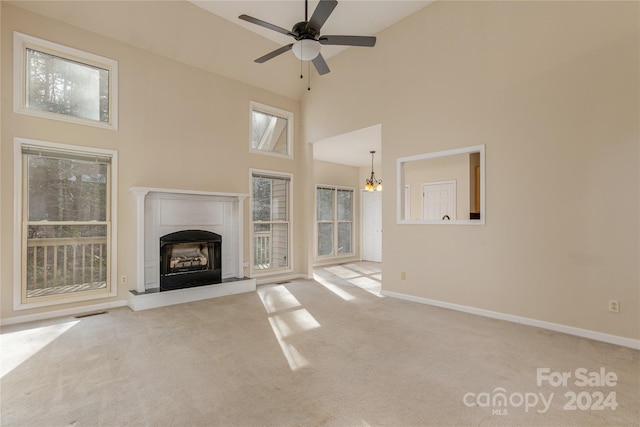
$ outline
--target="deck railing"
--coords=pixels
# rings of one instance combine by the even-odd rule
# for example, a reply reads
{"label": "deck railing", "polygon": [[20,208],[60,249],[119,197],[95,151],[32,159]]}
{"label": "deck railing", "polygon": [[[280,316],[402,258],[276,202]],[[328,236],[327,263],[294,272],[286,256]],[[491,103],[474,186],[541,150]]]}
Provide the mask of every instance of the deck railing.
{"label": "deck railing", "polygon": [[258,269],[265,269],[270,267],[272,250],[271,245],[271,232],[254,232],[254,267]]}
{"label": "deck railing", "polygon": [[92,283],[107,282],[107,237],[89,237],[87,238],[48,238],[28,239],[27,244],[26,271],[27,291],[34,290]]}

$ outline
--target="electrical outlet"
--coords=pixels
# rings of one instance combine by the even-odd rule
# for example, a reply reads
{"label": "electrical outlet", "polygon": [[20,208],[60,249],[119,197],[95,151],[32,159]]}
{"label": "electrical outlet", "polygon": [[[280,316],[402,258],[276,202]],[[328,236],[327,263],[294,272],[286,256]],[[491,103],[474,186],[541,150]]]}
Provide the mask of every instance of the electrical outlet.
{"label": "electrical outlet", "polygon": [[121,278],[121,284],[126,284],[127,282],[127,277],[126,275],[122,275]]}
{"label": "electrical outlet", "polygon": [[610,312],[619,313],[620,311],[620,305],[618,300],[609,300],[609,310]]}
{"label": "electrical outlet", "polygon": [[406,280],[406,272],[401,272],[400,276],[401,280]]}

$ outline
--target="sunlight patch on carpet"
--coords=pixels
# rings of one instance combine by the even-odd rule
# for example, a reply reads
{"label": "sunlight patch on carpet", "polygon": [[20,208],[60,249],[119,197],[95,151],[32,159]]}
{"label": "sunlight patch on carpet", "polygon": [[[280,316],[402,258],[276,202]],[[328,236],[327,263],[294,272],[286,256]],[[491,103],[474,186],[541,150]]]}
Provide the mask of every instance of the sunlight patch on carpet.
{"label": "sunlight patch on carpet", "polygon": [[380,268],[378,267],[374,268],[363,264],[345,264],[344,267],[358,272],[361,275],[371,275],[376,273],[380,273]]}
{"label": "sunlight patch on carpet", "polygon": [[346,279],[356,277],[360,275],[361,274],[353,270],[341,265],[336,265],[338,266],[326,267],[325,270],[341,278]]}
{"label": "sunlight patch on carpet", "polygon": [[283,285],[261,288],[257,292],[266,310],[269,315],[268,319],[274,334],[289,365],[291,370],[294,371],[310,365],[309,361],[296,349],[294,345],[288,342],[287,338],[297,334],[321,327],[320,323],[304,308],[300,308],[302,305],[294,295]]}
{"label": "sunlight patch on carpet", "polygon": [[317,282],[336,295],[346,301],[349,301],[355,299],[355,297],[349,293],[345,291],[336,285],[331,283],[317,274],[313,275],[315,281]]}
{"label": "sunlight patch on carpet", "polygon": [[283,353],[292,371],[295,371],[306,366],[310,365],[309,361],[305,357],[301,355],[298,351],[293,345],[286,342],[280,337],[272,318],[269,318],[272,327],[275,335]]}
{"label": "sunlight patch on carpet", "polygon": [[0,353],[0,379],[32,357],[80,321],[77,320],[64,323],[7,333],[0,335],[0,347],[2,350]]}
{"label": "sunlight patch on carpet", "polygon": [[259,288],[257,292],[268,313],[272,313],[301,306],[301,304],[293,294],[283,285],[279,285],[271,287]]}
{"label": "sunlight patch on carpet", "polygon": [[313,329],[321,327],[321,326],[311,314],[305,309],[300,309],[295,311],[278,315],[275,315],[269,318],[272,324],[278,331],[280,337],[285,338],[293,335],[297,333],[305,332]]}
{"label": "sunlight patch on carpet", "polygon": [[360,277],[354,279],[348,280],[348,282],[380,298],[385,298],[381,293],[381,286],[380,282],[374,279],[367,277]]}

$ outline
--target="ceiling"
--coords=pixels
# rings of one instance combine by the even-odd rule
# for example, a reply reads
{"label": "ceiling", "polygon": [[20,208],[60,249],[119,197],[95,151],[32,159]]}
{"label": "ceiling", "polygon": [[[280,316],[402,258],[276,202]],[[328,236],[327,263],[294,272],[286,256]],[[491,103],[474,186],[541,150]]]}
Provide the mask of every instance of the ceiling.
{"label": "ceiling", "polygon": [[371,156],[370,151],[376,151],[375,156],[375,165],[380,163],[382,153],[381,140],[381,124],[369,127],[318,141],[313,144],[313,155],[314,159],[328,162],[360,167],[371,167]]}
{"label": "ceiling", "polygon": [[[246,14],[287,29],[304,19],[304,0],[248,0],[132,1],[100,0],[74,1],[25,1],[15,0],[8,3],[156,54],[235,80],[295,99],[301,99],[306,90],[306,84],[299,77],[299,62],[292,53],[279,56],[263,64],[256,64],[253,60],[285,44],[291,43],[292,38],[238,19],[239,14]],[[432,0],[340,0],[320,32],[325,35],[378,35],[381,31],[430,4]],[[314,157],[321,160],[357,166],[371,166],[370,150],[376,150],[376,164],[380,158],[380,126],[374,126],[314,143]],[[345,50],[366,48],[354,47],[321,46],[323,55],[331,68],[331,57]],[[314,12],[318,0],[311,0],[308,5],[309,17]]]}
{"label": "ceiling", "polygon": [[[373,36],[388,27],[414,13],[432,2],[424,0],[395,0],[391,1],[371,0],[340,0],[338,5],[330,16],[321,30],[322,35],[352,35]],[[293,39],[277,32],[269,30],[254,24],[238,19],[239,15],[246,14],[288,30],[292,28],[296,23],[305,20],[305,0],[243,0],[239,1],[199,0],[189,0],[194,4],[204,9],[281,45],[290,44]],[[327,59],[348,48],[344,46],[322,46],[322,55]],[[308,4],[308,17],[311,17],[319,1],[311,0]]]}
{"label": "ceiling", "polygon": [[[321,29],[322,35],[375,35],[388,27],[421,9],[432,2],[423,0],[402,1],[358,0],[339,0],[339,4]],[[305,4],[303,0],[290,0],[278,1],[266,0],[222,1],[190,0],[193,4],[243,27],[280,45],[292,43],[292,38],[237,18],[243,13],[286,29],[292,28],[295,23],[305,20]],[[371,167],[371,151],[376,151],[374,163],[378,164],[381,160],[381,126],[377,125],[314,142],[313,157],[318,160],[358,167]],[[324,45],[321,53],[326,60],[347,49],[361,49],[357,47],[331,46]],[[310,18],[318,4],[318,0],[310,0],[308,4],[308,17]]]}

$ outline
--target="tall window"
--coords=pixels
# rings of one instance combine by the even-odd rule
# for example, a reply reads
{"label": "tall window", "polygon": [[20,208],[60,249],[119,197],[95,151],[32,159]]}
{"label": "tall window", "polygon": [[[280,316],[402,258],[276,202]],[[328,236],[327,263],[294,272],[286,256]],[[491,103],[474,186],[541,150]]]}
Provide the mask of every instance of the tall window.
{"label": "tall window", "polygon": [[259,273],[291,269],[290,245],[291,233],[290,212],[291,176],[265,172],[252,171],[252,200],[251,204],[252,214],[253,271]]}
{"label": "tall window", "polygon": [[319,186],[316,190],[316,204],[317,208],[316,212],[317,230],[317,256],[335,256],[353,253],[353,190],[334,187]]}
{"label": "tall window", "polygon": [[112,188],[114,179],[112,169],[115,153],[109,150],[88,149],[29,141],[19,144],[22,160],[22,233],[21,304],[27,304],[41,302],[60,303],[79,296],[104,297],[112,295],[111,281],[113,220],[112,215]]}
{"label": "tall window", "polygon": [[17,112],[36,116],[117,129],[116,95],[117,91],[117,62],[109,59],[15,32],[14,37],[14,56],[15,92],[14,107]]}
{"label": "tall window", "polygon": [[293,114],[289,112],[254,102],[251,102],[251,134],[250,151],[256,153],[272,155],[291,158],[293,155],[292,151],[293,131]]}

